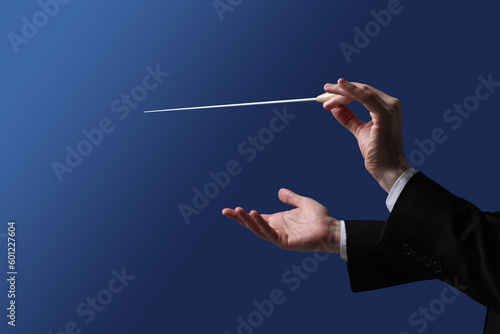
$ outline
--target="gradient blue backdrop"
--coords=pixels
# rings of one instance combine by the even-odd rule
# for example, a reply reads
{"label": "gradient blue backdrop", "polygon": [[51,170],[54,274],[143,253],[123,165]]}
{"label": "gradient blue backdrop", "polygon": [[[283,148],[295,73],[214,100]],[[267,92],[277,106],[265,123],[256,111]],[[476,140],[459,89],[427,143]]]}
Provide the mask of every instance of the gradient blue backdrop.
{"label": "gradient blue backdrop", "polygon": [[[282,289],[287,299],[254,333],[415,333],[422,327],[409,324],[409,316],[439,297],[445,286],[442,282],[426,282],[357,294],[351,293],[345,264],[338,256],[331,256],[294,292],[282,280],[282,274],[311,254],[286,252],[253,236],[249,231],[221,216],[221,208],[238,206],[270,213],[287,209],[276,197],[281,186],[321,201],[339,219],[386,219],[385,194],[365,170],[355,139],[320,104],[310,103],[275,106],[297,117],[250,163],[238,151],[238,145],[267,126],[274,114],[272,106],[143,115],[143,110],[185,106],[308,97],[322,93],[323,84],[341,77],[370,84],[402,100],[404,107],[404,138],[407,155],[418,148],[414,141],[428,138],[434,128],[442,128],[449,137],[416,168],[487,211],[499,210],[498,159],[500,91],[494,93],[455,131],[442,119],[445,111],[474,92],[480,75],[500,81],[498,3],[490,1],[450,1],[436,2],[401,0],[402,11],[348,64],[338,45],[343,42],[353,44],[356,26],[363,28],[372,18],[369,11],[385,9],[389,1],[243,1],[220,18],[211,1],[69,1],[15,53],[7,34],[21,34],[24,16],[30,21],[42,9],[36,0],[15,2],[3,1],[0,6],[1,139],[0,266],[4,278],[7,271],[6,222],[17,220],[17,328],[7,326],[7,281],[0,282],[0,333],[60,333],[69,321],[75,321],[83,333],[236,333],[237,317],[247,317],[255,308],[251,301],[268,299],[272,289]],[[426,333],[479,333],[482,329],[485,309],[462,294],[428,325]],[[210,179],[209,172],[222,170],[231,159],[239,162],[243,170],[187,225],[179,211],[179,203],[192,204],[193,188],[201,189]],[[94,129],[107,117],[115,127],[81,164],[59,182],[51,165],[55,161],[64,163],[67,145],[73,148],[84,138],[82,131]],[[76,312],[76,306],[106,288],[114,270],[124,269],[136,278],[87,324]],[[142,82],[147,66],[171,73],[123,121],[110,105]],[[353,107],[364,120],[368,115],[359,105]]]}

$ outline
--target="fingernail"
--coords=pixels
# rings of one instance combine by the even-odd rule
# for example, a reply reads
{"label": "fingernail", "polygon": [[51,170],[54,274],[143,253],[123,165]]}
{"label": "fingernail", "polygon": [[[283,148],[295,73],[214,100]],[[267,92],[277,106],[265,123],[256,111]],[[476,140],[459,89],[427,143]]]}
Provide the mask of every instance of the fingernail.
{"label": "fingernail", "polygon": [[347,82],[346,81],[346,80],[342,78],[339,78],[338,81],[339,84]]}

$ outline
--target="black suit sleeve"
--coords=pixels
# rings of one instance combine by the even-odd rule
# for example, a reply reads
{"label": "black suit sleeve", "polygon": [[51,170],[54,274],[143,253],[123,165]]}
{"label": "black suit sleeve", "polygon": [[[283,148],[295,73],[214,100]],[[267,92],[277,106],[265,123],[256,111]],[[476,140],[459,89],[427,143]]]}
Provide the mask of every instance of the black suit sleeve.
{"label": "black suit sleeve", "polygon": [[387,222],[346,221],[348,268],[352,291],[363,291],[429,279],[439,279],[458,288],[475,300],[498,313],[500,309],[500,213],[484,213],[472,204],[454,195],[422,174],[417,172],[407,184],[399,197]]}

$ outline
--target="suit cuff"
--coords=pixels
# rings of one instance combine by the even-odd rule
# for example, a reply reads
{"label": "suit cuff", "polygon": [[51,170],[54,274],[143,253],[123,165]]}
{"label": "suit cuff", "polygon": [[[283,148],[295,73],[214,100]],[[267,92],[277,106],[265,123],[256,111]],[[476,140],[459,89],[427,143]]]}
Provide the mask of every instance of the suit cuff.
{"label": "suit cuff", "polygon": [[393,209],[396,202],[404,188],[408,182],[417,172],[414,168],[410,168],[404,172],[398,179],[393,186],[386,200],[386,205],[390,213]]}

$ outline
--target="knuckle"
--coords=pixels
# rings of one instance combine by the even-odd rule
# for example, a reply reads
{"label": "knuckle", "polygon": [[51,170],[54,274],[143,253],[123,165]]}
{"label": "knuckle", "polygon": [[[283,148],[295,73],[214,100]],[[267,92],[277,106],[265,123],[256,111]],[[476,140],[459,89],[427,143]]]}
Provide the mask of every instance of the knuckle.
{"label": "knuckle", "polygon": [[394,103],[396,107],[400,108],[402,107],[402,103],[401,100],[400,100],[396,98],[395,99]]}
{"label": "knuckle", "polygon": [[366,84],[363,84],[359,86],[363,91],[367,92],[371,92],[371,88],[370,86]]}
{"label": "knuckle", "polygon": [[399,99],[395,98],[390,102],[390,106],[396,111],[394,112],[400,112],[402,109],[402,103]]}
{"label": "knuckle", "polygon": [[376,94],[372,91],[368,89],[369,90],[365,90],[365,98],[369,100],[373,100],[376,99]]}

